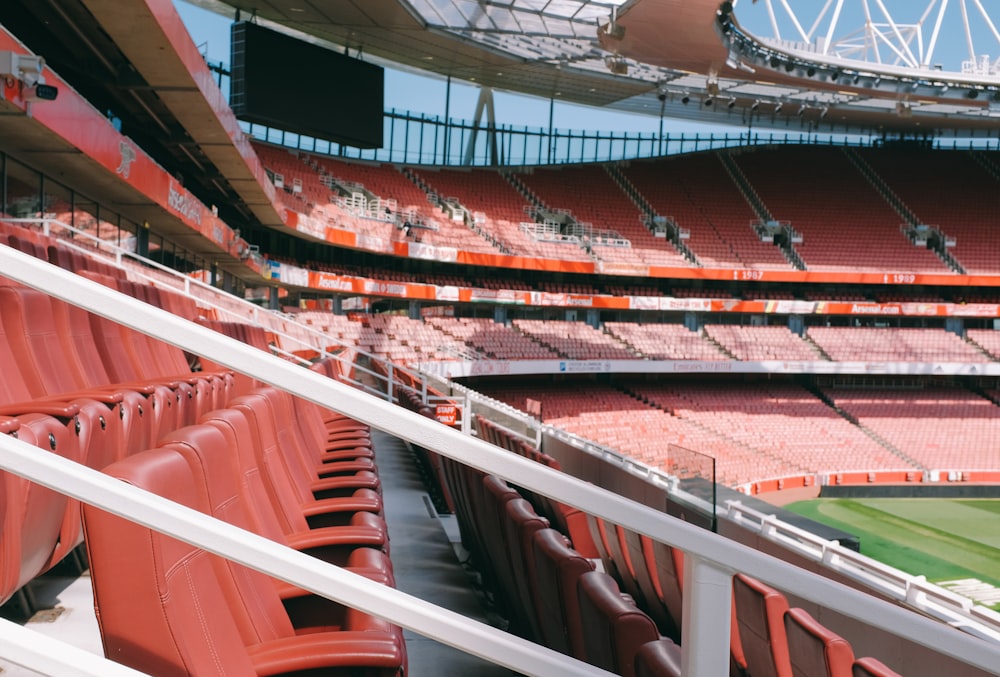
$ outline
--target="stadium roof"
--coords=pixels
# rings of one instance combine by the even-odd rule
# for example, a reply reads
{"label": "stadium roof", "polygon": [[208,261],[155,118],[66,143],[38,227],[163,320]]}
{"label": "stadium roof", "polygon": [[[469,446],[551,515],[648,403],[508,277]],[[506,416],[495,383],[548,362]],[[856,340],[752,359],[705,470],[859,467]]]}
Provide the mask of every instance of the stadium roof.
{"label": "stadium roof", "polygon": [[[231,16],[252,17],[342,48],[404,66],[496,88],[620,110],[716,123],[828,131],[952,131],[981,135],[994,133],[1000,116],[1000,78],[989,60],[949,72],[930,63],[942,24],[974,52],[973,37],[1000,37],[988,10],[975,0],[979,13],[962,12],[964,35],[943,20],[959,10],[939,0],[880,2],[884,16],[867,16],[863,34],[846,33],[841,11],[846,0],[829,0],[817,16],[795,16],[787,3],[732,3],[715,0],[262,0],[246,1],[192,0],[196,4]],[[758,15],[767,8],[776,36],[757,35],[741,27],[740,16]],[[791,16],[795,40],[779,36],[777,13],[783,7]]]}

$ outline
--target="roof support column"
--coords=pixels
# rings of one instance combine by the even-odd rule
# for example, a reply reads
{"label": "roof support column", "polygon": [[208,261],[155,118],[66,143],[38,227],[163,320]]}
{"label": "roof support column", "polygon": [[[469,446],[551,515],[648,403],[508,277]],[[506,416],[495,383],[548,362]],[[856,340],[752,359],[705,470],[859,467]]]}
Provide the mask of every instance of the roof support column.
{"label": "roof support column", "polygon": [[474,160],[479,131],[482,125],[482,117],[485,111],[486,117],[486,124],[485,131],[487,135],[487,145],[490,155],[490,164],[495,167],[500,165],[496,130],[495,111],[492,87],[481,87],[478,99],[463,164],[472,165]]}

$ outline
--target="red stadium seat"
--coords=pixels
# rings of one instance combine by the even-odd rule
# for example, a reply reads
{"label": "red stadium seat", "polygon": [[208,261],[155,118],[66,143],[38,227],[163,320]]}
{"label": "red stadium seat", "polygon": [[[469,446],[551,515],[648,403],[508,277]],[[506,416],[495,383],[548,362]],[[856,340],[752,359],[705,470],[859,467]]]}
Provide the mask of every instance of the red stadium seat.
{"label": "red stadium seat", "polygon": [[594,571],[594,564],[571,548],[564,535],[553,529],[541,529],[534,534],[532,553],[534,563],[532,583],[532,590],[541,638],[547,646],[563,653],[581,658],[586,654],[581,640],[583,636],[577,593],[577,581],[585,573]]}
{"label": "red stadium seat", "polygon": [[581,575],[578,581],[578,595],[584,653],[584,661],[626,677],[635,677],[635,657],[640,647],[648,642],[661,639],[653,621],[622,594],[614,580],[606,574],[594,571]]}
{"label": "red stadium seat", "polygon": [[748,673],[758,677],[792,677],[792,669],[789,658],[784,619],[788,606],[785,596],[769,586],[742,574],[733,577],[733,597],[740,644]]}
{"label": "red stadium seat", "polygon": [[849,643],[817,622],[808,612],[799,608],[792,608],[786,612],[784,623],[786,631],[791,669],[793,677],[851,677],[854,658],[853,652]]}
{"label": "red stadium seat", "polygon": [[[262,575],[250,572],[238,579],[216,557],[160,533],[89,506],[84,511],[95,598],[106,656],[142,671],[164,676],[208,673],[229,675],[276,674],[316,669],[330,675],[350,674],[350,669],[364,667],[383,677],[393,677],[405,673],[405,655],[400,635],[389,626],[362,614],[346,613],[341,630],[297,635],[273,585]],[[204,485],[181,454],[168,447],[141,453],[108,467],[109,474],[187,506],[208,511]],[[246,603],[237,605],[226,590],[235,591]],[[245,634],[255,635],[255,641],[247,641]]]}

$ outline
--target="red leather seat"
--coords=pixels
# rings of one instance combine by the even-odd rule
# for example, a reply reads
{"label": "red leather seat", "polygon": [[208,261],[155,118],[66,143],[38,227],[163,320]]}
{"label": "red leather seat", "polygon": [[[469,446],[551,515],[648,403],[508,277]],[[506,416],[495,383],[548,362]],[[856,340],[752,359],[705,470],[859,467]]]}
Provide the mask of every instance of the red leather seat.
{"label": "red leather seat", "polygon": [[[87,505],[84,514],[95,598],[105,654],[124,664],[155,675],[215,674],[220,675],[273,675],[313,670],[325,675],[351,675],[363,668],[380,677],[395,677],[405,673],[405,651],[400,634],[384,622],[349,610],[337,621],[342,629],[297,635],[273,585],[263,575],[247,570],[238,578],[214,556],[185,543]],[[166,447],[140,453],[106,468],[108,474],[197,510],[208,511],[203,481],[179,451]]]}
{"label": "red leather seat", "polygon": [[614,580],[605,573],[593,571],[579,576],[577,589],[585,658],[587,662],[626,677],[635,677],[635,656],[640,646],[660,638],[658,631],[651,618],[641,611],[628,597],[623,595]]}
{"label": "red leather seat", "polygon": [[[358,517],[362,513],[375,516],[368,508],[381,506],[380,500],[372,501],[370,496],[327,499],[305,506],[299,518],[288,527],[276,510],[265,470],[259,467],[254,451],[253,432],[243,414],[232,409],[213,411],[203,419],[205,426],[214,429],[221,437],[216,439],[202,431],[197,439],[227,450],[226,458],[232,478],[216,480],[216,492],[225,486],[232,498],[224,499],[241,505],[247,529],[335,564],[366,569],[373,574],[368,577],[392,583],[391,563],[382,549],[386,538],[384,522]],[[181,431],[171,438],[190,437],[189,432],[203,426],[196,426]],[[200,444],[193,451],[203,453]]]}
{"label": "red leather seat", "polygon": [[485,551],[483,560],[477,564],[484,577],[486,586],[496,592],[494,599],[501,612],[514,622],[515,628],[523,615],[518,609],[517,576],[523,575],[523,571],[514,572],[509,555],[510,550],[504,525],[507,518],[506,503],[519,498],[519,494],[502,479],[494,475],[485,475],[474,503],[476,527],[482,536]]}
{"label": "red leather seat", "polygon": [[553,528],[537,530],[533,538],[532,557],[534,562],[532,590],[542,641],[550,648],[581,659],[585,656],[577,590],[577,581],[583,574],[594,571],[594,564],[570,547],[565,536]]}
{"label": "red leather seat", "polygon": [[511,629],[520,635],[536,641],[541,637],[530,581],[534,578],[534,562],[532,554],[533,537],[536,532],[549,527],[548,520],[538,515],[528,501],[522,498],[515,498],[504,503],[502,518],[509,565],[512,573],[512,583],[514,588],[511,592],[516,602],[515,612],[510,620],[516,626]]}
{"label": "red leather seat", "polygon": [[756,677],[791,677],[792,673],[783,617],[788,609],[788,602],[783,594],[761,582],[742,574],[733,577],[733,596],[740,643],[748,672]]}
{"label": "red leather seat", "polygon": [[91,467],[99,469],[124,456],[126,452],[124,432],[120,410],[123,394],[88,389],[73,378],[76,355],[68,352],[55,322],[52,305],[63,303],[33,289],[0,286],[0,314],[11,350],[17,358],[17,368],[23,377],[33,397],[70,399],[80,406],[81,428],[78,432],[85,463]]}
{"label": "red leather seat", "polygon": [[680,629],[682,624],[683,602],[682,592],[683,588],[684,555],[683,551],[657,541],[651,541],[655,566],[655,573],[662,601],[676,625],[679,635],[673,639],[681,642]]}
{"label": "red leather seat", "polygon": [[[69,549],[77,544],[79,528],[79,508],[73,509],[66,496],[12,474],[0,473],[0,559],[0,603],[7,600],[24,585],[56,563]],[[52,453],[79,462],[81,455],[73,427],[47,415],[35,414],[24,414],[15,419],[9,418],[0,419],[0,434],[12,434],[22,441],[38,448],[38,453]],[[64,541],[71,538],[72,546]]]}
{"label": "red leather seat", "polygon": [[805,610],[798,608],[791,608],[785,614],[784,619],[791,669],[793,677],[851,677],[854,660],[853,650],[847,641],[826,628],[818,622]]}
{"label": "red leather seat", "polygon": [[56,330],[62,342],[63,350],[69,358],[70,375],[78,389],[101,390],[122,394],[118,415],[122,422],[126,453],[138,452],[152,447],[166,429],[160,429],[154,404],[167,390],[150,384],[115,384],[105,368],[93,335],[88,311],[50,298]]}

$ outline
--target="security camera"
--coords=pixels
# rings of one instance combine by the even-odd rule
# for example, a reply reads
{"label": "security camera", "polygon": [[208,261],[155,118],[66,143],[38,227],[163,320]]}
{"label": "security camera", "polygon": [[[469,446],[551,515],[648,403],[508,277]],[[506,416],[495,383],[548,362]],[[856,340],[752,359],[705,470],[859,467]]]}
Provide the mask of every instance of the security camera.
{"label": "security camera", "polygon": [[22,81],[27,87],[33,87],[40,83],[44,84],[42,73],[46,62],[42,56],[19,54],[8,51],[0,51],[0,75],[13,77]]}

